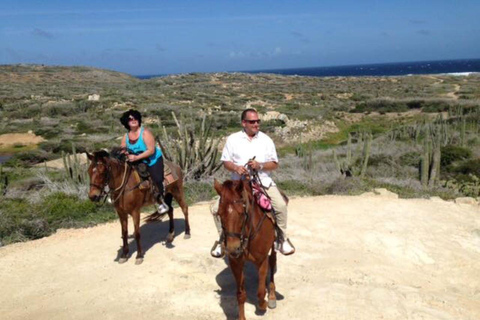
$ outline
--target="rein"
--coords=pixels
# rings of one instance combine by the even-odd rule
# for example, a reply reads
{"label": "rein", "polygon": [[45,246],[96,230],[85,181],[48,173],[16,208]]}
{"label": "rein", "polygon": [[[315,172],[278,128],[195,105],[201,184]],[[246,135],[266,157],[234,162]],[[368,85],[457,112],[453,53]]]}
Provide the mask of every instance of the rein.
{"label": "rein", "polygon": [[[123,175],[122,182],[119,187],[113,190],[106,191],[105,189],[108,184],[108,187],[110,183],[112,167],[109,165],[105,166],[107,167],[106,174],[106,178],[104,184],[100,186],[96,184],[90,183],[90,187],[94,187],[100,190],[100,197],[104,197],[103,204],[106,202],[108,196],[112,197],[114,193],[120,190],[121,190],[117,197],[113,200],[112,199],[112,203],[115,203],[125,191],[126,184],[127,178],[127,171],[129,166],[126,163],[124,166],[125,169]],[[95,163],[95,167],[97,167],[99,163]],[[100,162],[102,165],[104,164]]]}
{"label": "rein", "polygon": [[[239,233],[227,231],[222,224],[223,233],[226,237],[224,239],[226,247],[226,238],[227,236],[240,239],[240,246],[241,250],[237,257],[244,253],[247,248],[253,239],[255,238],[267,216],[267,214],[262,210],[263,215],[257,225],[253,227],[253,223],[248,212],[251,207],[255,211],[255,201],[256,200],[252,199],[251,204],[243,198],[238,200],[232,201],[233,204],[238,203],[242,203],[244,208],[243,212],[244,218],[242,224],[241,232]],[[250,231],[248,235],[246,233],[247,222],[250,222]]]}

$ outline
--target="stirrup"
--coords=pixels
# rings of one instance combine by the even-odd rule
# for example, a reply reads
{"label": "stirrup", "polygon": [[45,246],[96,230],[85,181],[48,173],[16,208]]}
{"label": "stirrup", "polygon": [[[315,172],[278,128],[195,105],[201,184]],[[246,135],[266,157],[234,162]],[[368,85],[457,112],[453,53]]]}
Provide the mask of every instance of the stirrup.
{"label": "stirrup", "polygon": [[169,210],[169,206],[167,205],[163,202],[158,206],[157,212],[162,215],[163,214],[167,213]]}
{"label": "stirrup", "polygon": [[220,258],[224,257],[225,253],[225,252],[222,245],[219,241],[215,241],[215,242],[210,252],[212,257],[216,258]]}
{"label": "stirrup", "polygon": [[[283,255],[290,255],[294,253],[295,253],[295,248],[289,239],[287,237],[287,239],[281,242],[279,250]],[[289,251],[285,251],[284,246],[285,244],[291,247]]]}

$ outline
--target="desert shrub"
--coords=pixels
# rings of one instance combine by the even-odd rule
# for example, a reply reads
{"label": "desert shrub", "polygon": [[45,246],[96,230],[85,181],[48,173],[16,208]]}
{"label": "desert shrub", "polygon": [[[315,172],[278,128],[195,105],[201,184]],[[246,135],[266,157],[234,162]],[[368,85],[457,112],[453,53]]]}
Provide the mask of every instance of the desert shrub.
{"label": "desert shrub", "polygon": [[315,193],[312,189],[310,185],[306,182],[298,180],[286,180],[282,181],[277,181],[278,188],[285,192],[288,196],[295,195],[303,196],[314,195]]}
{"label": "desert shrub", "polygon": [[453,145],[448,145],[446,146],[441,148],[441,165],[443,166],[447,166],[451,164],[456,161],[464,160],[472,157],[472,153],[471,149],[464,147]]}
{"label": "desert shrub", "polygon": [[399,161],[400,161],[400,165],[404,166],[408,166],[417,167],[419,164],[420,158],[420,154],[417,152],[408,152],[400,156]]}
{"label": "desert shrub", "polygon": [[12,156],[12,158],[8,160],[6,164],[12,166],[13,162],[14,163],[21,166],[28,167],[33,165],[39,163],[49,160],[50,158],[49,154],[43,150],[34,150],[32,151],[21,152]]}
{"label": "desert shrub", "polygon": [[326,191],[328,194],[351,195],[357,195],[371,190],[371,187],[363,179],[354,177],[348,178],[340,178],[334,181],[330,186],[326,187]]}
{"label": "desert shrub", "polygon": [[3,199],[0,209],[0,243],[5,244],[21,241],[36,239],[49,235],[60,228],[81,227],[86,227],[109,221],[117,217],[111,207],[107,206],[100,207],[88,200],[80,200],[76,195],[66,195],[62,193],[53,193],[43,198],[40,202],[32,204],[23,199]]}
{"label": "desert shrub", "polygon": [[57,128],[46,126],[41,126],[43,127],[38,127],[34,129],[34,133],[39,136],[41,136],[46,139],[51,139],[56,137],[61,133]]}
{"label": "desert shrub", "polygon": [[383,164],[386,165],[391,165],[394,161],[393,157],[389,155],[383,154],[374,154],[369,157],[368,164],[370,166],[379,166]]}
{"label": "desert shrub", "polygon": [[478,177],[480,177],[480,159],[469,159],[471,160],[466,160],[461,163],[457,166],[454,167],[452,171],[458,173],[465,175],[474,175]]}
{"label": "desert shrub", "polygon": [[189,205],[198,202],[211,200],[216,194],[216,193],[213,187],[213,182],[199,181],[189,181],[184,185],[185,189],[186,200]]}

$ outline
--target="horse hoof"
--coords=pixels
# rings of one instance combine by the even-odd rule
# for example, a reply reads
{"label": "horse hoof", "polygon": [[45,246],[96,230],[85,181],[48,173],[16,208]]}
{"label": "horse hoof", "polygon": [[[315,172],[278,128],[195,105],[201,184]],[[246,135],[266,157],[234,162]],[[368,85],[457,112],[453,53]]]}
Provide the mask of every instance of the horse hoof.
{"label": "horse hoof", "polygon": [[127,260],[127,258],[119,258],[118,263],[121,264],[125,263]]}
{"label": "horse hoof", "polygon": [[142,264],[143,262],[143,258],[136,258],[135,264],[138,265]]}
{"label": "horse hoof", "polygon": [[174,237],[173,233],[172,233],[168,235],[166,239],[167,244],[168,243],[172,243],[174,239]]}
{"label": "horse hoof", "polygon": [[268,308],[271,309],[275,309],[276,307],[276,300],[268,300]]}
{"label": "horse hoof", "polygon": [[189,234],[185,234],[184,237],[184,239],[190,239],[191,237],[191,235]]}

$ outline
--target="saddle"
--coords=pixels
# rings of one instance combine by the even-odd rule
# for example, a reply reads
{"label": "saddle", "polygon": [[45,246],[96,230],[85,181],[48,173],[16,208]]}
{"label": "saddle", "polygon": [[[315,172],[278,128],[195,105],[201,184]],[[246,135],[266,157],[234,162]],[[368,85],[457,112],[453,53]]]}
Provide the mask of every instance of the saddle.
{"label": "saddle", "polygon": [[[276,221],[274,217],[274,209],[272,205],[272,201],[261,184],[255,179],[251,181],[252,191],[255,201],[257,204],[272,222],[276,225]],[[288,205],[289,199],[283,191],[279,190],[284,200]]]}
{"label": "saddle", "polygon": [[[140,190],[145,190],[143,189],[153,188],[154,185],[151,179],[150,174],[148,170],[148,166],[144,163],[139,163],[133,166],[134,170],[135,169],[132,173],[137,184]],[[178,180],[177,174],[172,170],[171,165],[172,167],[172,162],[164,160],[164,180],[163,182],[164,188]]]}

